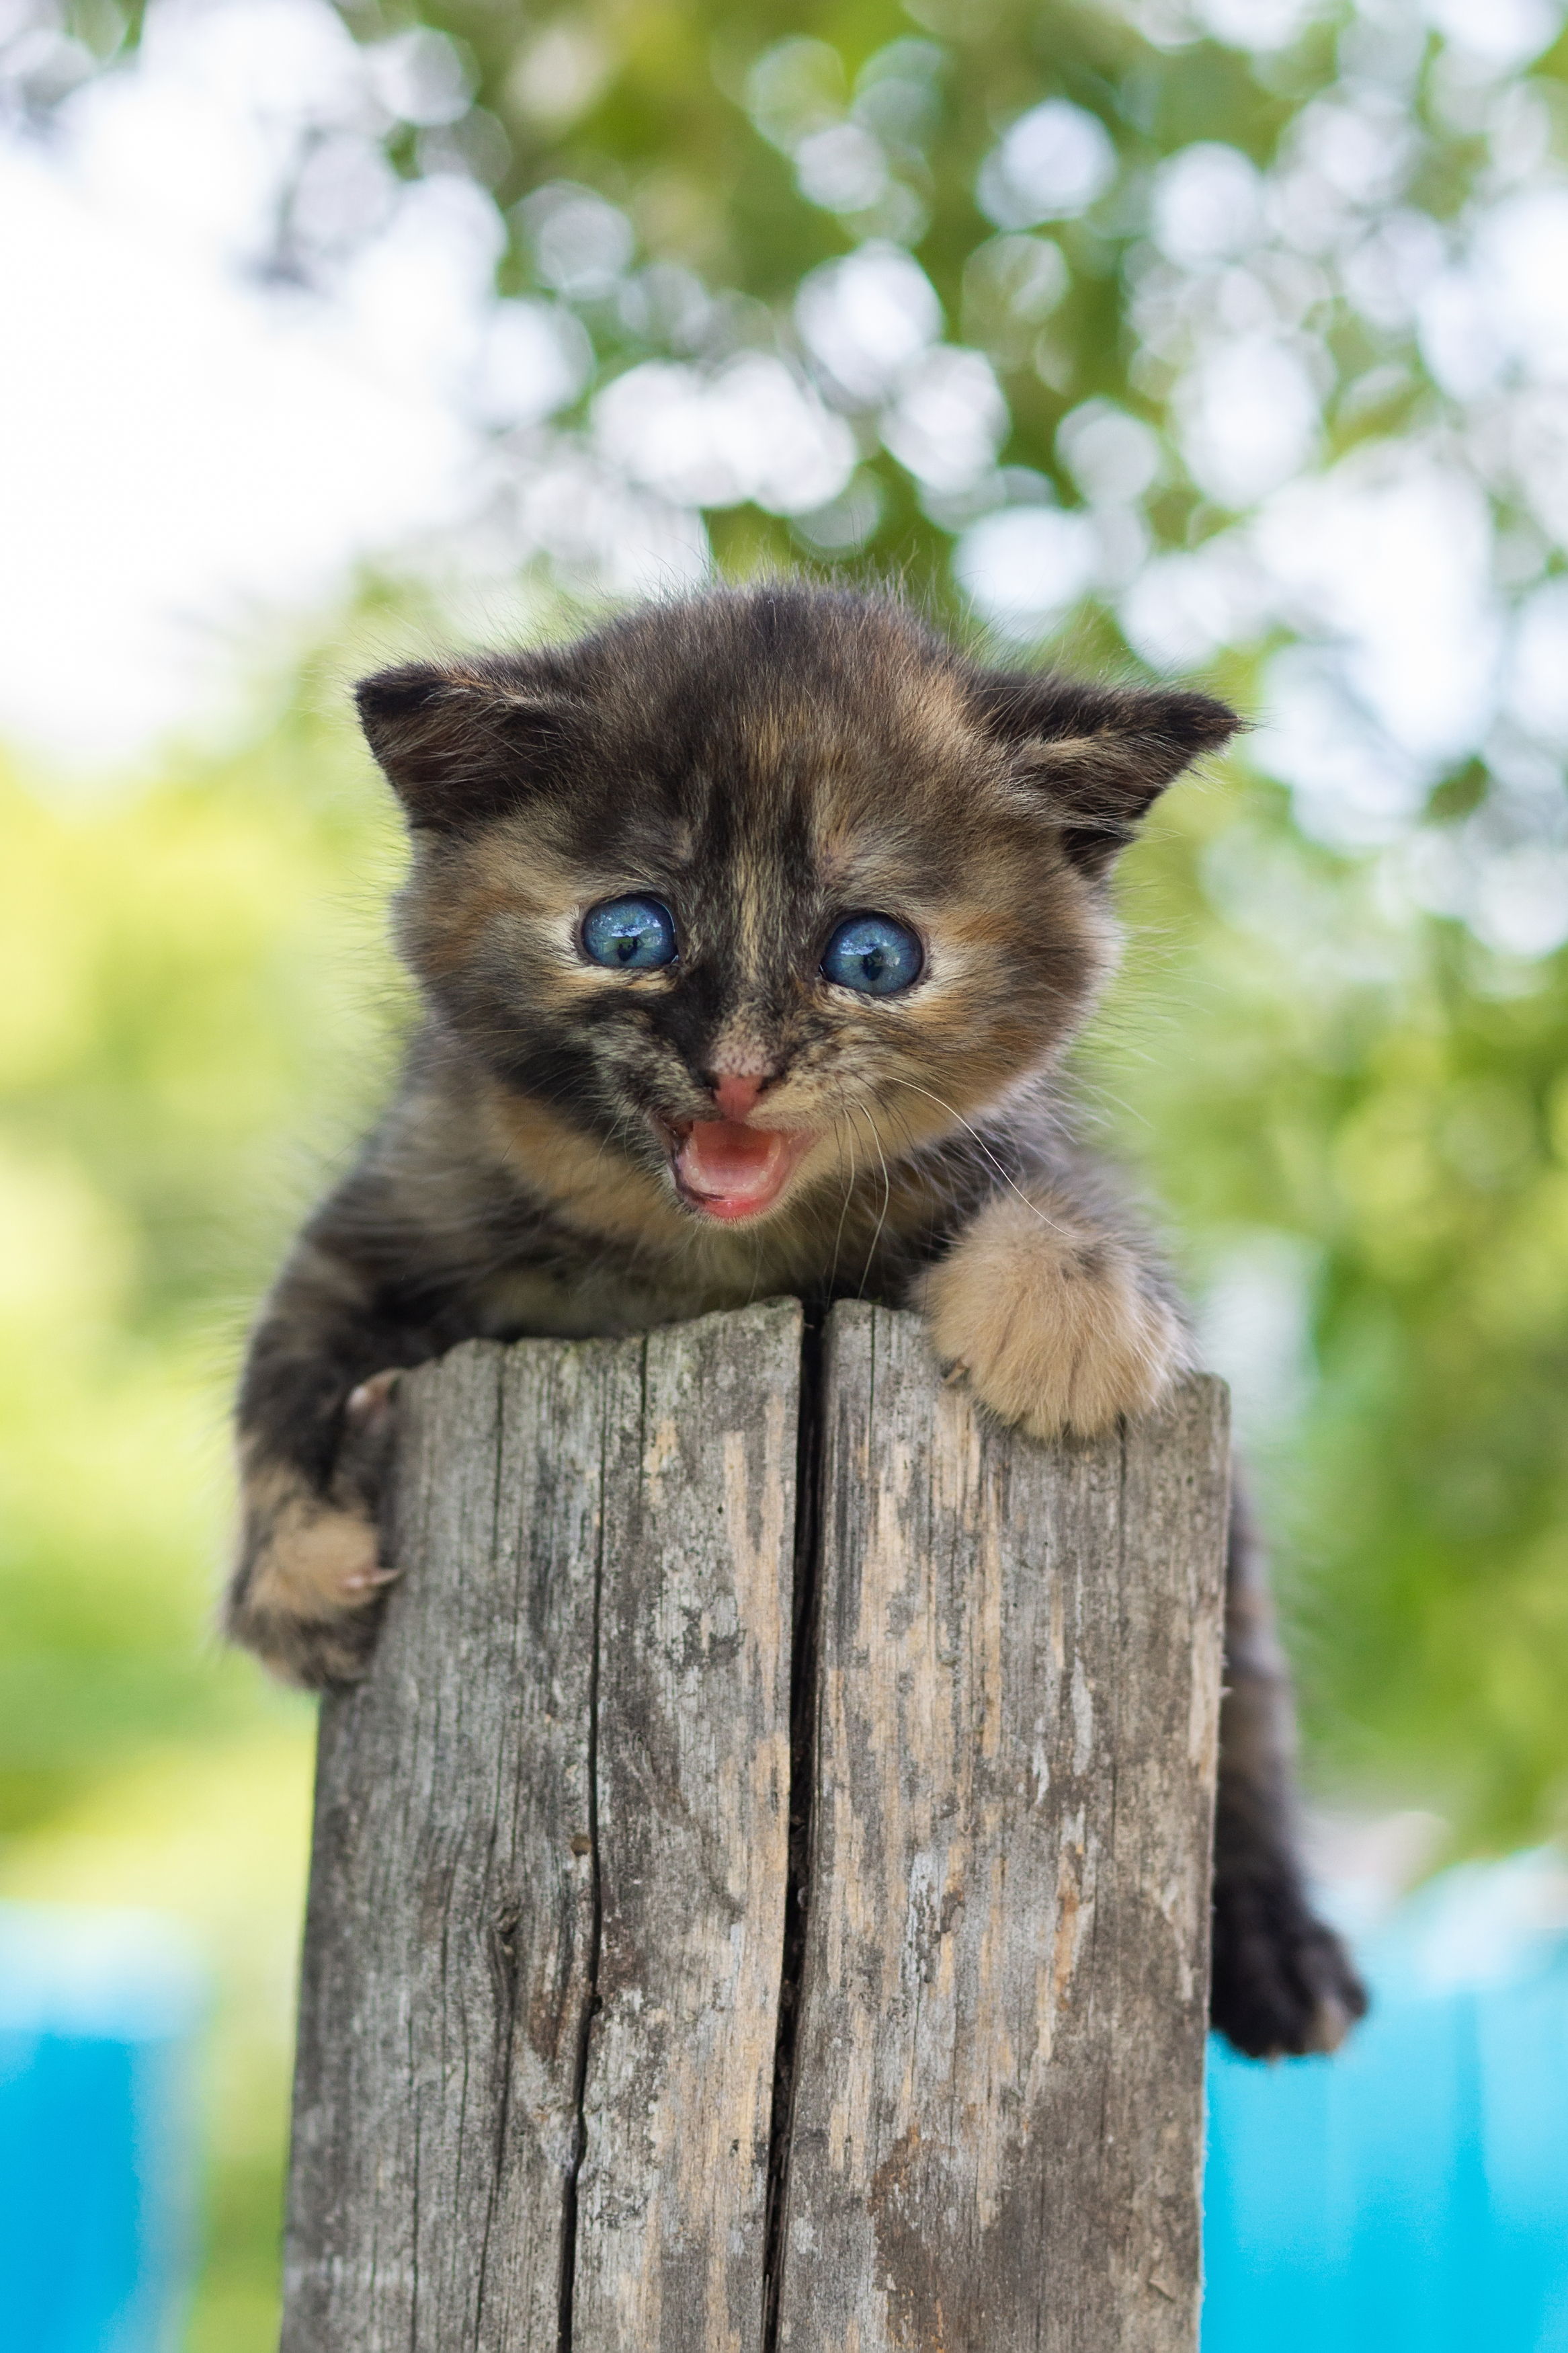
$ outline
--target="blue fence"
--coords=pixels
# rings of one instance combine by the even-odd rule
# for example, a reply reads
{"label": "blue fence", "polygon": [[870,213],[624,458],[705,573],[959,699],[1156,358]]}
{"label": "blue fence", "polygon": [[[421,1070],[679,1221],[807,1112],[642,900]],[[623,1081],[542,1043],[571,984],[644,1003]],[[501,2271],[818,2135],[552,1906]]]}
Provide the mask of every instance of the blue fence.
{"label": "blue fence", "polygon": [[149,1915],[0,1904],[0,2345],[17,2353],[174,2353],[189,2268],[195,2168],[192,2038],[204,2001],[202,1974],[186,1942],[173,1925]]}
{"label": "blue fence", "polygon": [[1405,1905],[1389,1928],[1360,1945],[1375,1998],[1373,2014],[1338,2057],[1261,2065],[1213,2046],[1210,2065],[1203,2353],[1568,2353],[1568,1886],[1562,1858],[1548,1852],[1447,1872]]}

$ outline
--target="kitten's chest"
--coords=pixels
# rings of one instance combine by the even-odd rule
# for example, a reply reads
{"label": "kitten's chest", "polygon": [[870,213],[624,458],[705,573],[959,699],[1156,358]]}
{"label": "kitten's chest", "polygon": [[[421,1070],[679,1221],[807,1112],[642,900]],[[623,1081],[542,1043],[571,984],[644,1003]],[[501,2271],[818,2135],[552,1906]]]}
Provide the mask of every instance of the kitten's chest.
{"label": "kitten's chest", "polygon": [[619,1252],[584,1252],[581,1262],[547,1266],[521,1263],[497,1270],[475,1288],[474,1318],[477,1335],[508,1340],[528,1336],[616,1337],[742,1304],[773,1293],[809,1287],[753,1263],[749,1269],[712,1263],[700,1248],[672,1261],[628,1264]]}
{"label": "kitten's chest", "polygon": [[623,1273],[595,1273],[584,1270],[572,1277],[520,1265],[500,1271],[485,1279],[473,1296],[476,1335],[505,1341],[530,1336],[574,1338],[618,1336],[680,1317],[682,1310],[672,1302],[672,1285],[635,1282]]}
{"label": "kitten's chest", "polygon": [[877,1253],[834,1247],[814,1232],[713,1233],[694,1225],[681,1248],[626,1250],[604,1238],[584,1237],[563,1245],[558,1232],[547,1255],[536,1250],[497,1267],[474,1282],[469,1294],[474,1335],[505,1340],[529,1336],[616,1337],[711,1313],[740,1308],[773,1295],[795,1295],[823,1303],[838,1295],[890,1297],[903,1289],[900,1271],[908,1246]]}

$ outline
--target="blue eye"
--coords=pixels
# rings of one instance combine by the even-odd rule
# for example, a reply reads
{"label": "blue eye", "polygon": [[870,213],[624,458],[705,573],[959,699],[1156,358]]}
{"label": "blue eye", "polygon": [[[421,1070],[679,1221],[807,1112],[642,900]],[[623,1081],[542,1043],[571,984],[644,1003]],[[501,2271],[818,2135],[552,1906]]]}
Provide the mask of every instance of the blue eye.
{"label": "blue eye", "polygon": [[591,961],[613,970],[647,970],[668,965],[676,959],[677,944],[673,920],[667,907],[651,898],[634,896],[604,902],[589,911],[582,926],[583,947]]}
{"label": "blue eye", "polygon": [[880,914],[860,914],[849,918],[836,930],[822,960],[822,973],[833,983],[872,996],[887,996],[908,988],[919,976],[924,962],[921,942],[906,925]]}

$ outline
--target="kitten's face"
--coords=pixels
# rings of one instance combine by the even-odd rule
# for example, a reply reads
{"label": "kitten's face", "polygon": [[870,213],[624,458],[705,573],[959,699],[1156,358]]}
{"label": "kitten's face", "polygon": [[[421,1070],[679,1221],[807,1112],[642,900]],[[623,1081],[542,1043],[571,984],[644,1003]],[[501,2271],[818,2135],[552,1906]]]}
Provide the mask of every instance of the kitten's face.
{"label": "kitten's face", "polygon": [[[700,1219],[732,1224],[772,1217],[857,1173],[874,1178],[922,1145],[970,1123],[1058,1052],[1085,1014],[1111,953],[1100,881],[1113,839],[1161,784],[1144,699],[984,677],[886,606],[778,590],[647,612],[565,652],[372,681],[363,699],[373,744],[412,810],[420,850],[402,909],[403,947],[442,1015],[504,1087],[547,1103]],[[1219,708],[1183,696],[1184,716],[1221,733]]]}

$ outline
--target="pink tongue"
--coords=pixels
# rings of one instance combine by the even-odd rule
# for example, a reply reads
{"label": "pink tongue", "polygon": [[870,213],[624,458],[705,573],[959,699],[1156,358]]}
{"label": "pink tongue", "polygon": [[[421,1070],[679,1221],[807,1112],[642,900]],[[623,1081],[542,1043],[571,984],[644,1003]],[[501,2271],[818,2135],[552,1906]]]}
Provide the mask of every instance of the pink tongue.
{"label": "pink tongue", "polygon": [[771,1190],[787,1144],[782,1133],[756,1130],[729,1120],[693,1124],[678,1154],[678,1166],[683,1181],[694,1192],[705,1195],[751,1198]]}

